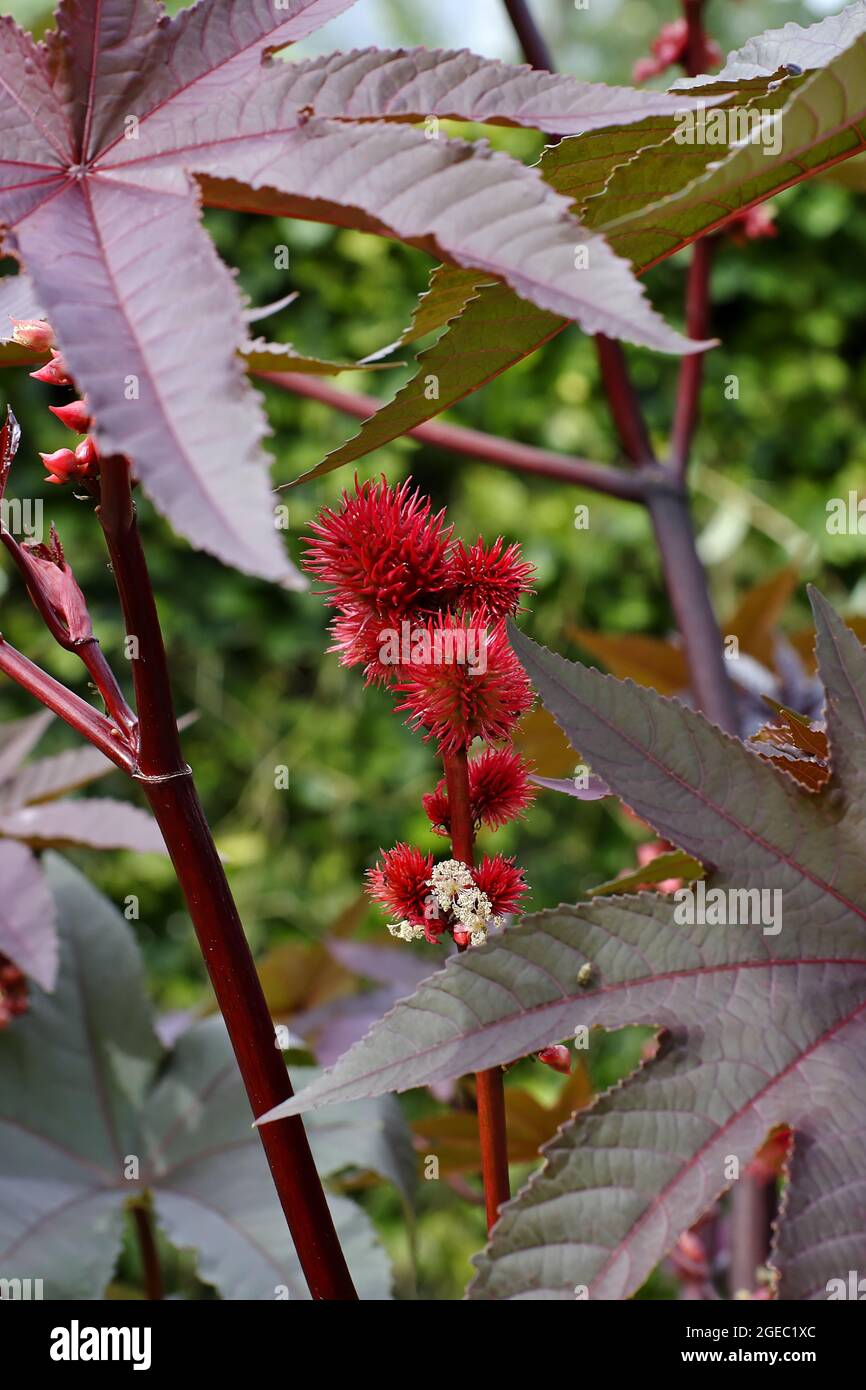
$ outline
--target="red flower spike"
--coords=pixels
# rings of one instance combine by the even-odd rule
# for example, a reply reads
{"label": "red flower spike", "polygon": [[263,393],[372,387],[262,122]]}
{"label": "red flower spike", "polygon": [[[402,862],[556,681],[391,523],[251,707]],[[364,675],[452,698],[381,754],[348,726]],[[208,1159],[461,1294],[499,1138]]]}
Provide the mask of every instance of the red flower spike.
{"label": "red flower spike", "polygon": [[83,594],[65,558],[56,528],[52,523],[49,544],[24,544],[21,548],[27,561],[33,586],[40,590],[71,640],[82,641],[92,636],[92,625]]}
{"label": "red flower spike", "polygon": [[49,406],[49,410],[68,428],[80,434],[86,434],[91,425],[91,418],[85,400],[78,400],[63,406]]}
{"label": "red flower spike", "polygon": [[450,606],[457,610],[486,611],[492,622],[518,612],[522,595],[531,592],[529,581],[534,573],[534,567],[521,559],[520,547],[516,543],[504,548],[505,544],[501,536],[488,548],[480,537],[473,546],[468,547],[460,540],[451,551],[452,579],[453,592]]}
{"label": "red flower spike", "polygon": [[51,360],[42,367],[29,374],[32,378],[46,384],[62,386],[72,384],[72,379],[69,375],[62,355],[57,351],[52,349]]}
{"label": "red flower spike", "polygon": [[478,888],[486,895],[490,902],[492,914],[496,916],[515,911],[528,890],[523,869],[515,867],[514,858],[507,859],[501,855],[485,856],[481,863],[472,869],[473,878]]}
{"label": "red flower spike", "polygon": [[389,625],[417,613],[430,614],[442,607],[449,575],[448,551],[451,529],[443,529],[444,511],[431,516],[431,503],[416,490],[411,493],[409,480],[395,490],[382,479],[379,483],[355,483],[355,496],[344,493],[341,511],[324,509],[312,526],[302,565],[327,587],[325,600],[332,606],[367,612]]}
{"label": "red flower spike", "polygon": [[13,325],[12,342],[38,352],[48,351],[53,348],[55,340],[53,331],[50,324],[43,320],[22,320],[10,316]]}
{"label": "red flower spike", "polygon": [[431,877],[433,866],[433,855],[424,853],[401,842],[391,850],[383,852],[381,861],[367,873],[368,883],[367,891],[373,899],[385,906],[399,920],[407,920],[414,925],[429,927],[436,937],[445,926],[439,926],[428,881]]}
{"label": "red flower spike", "polygon": [[568,1049],[564,1044],[548,1046],[537,1054],[537,1060],[557,1071],[567,1075],[571,1073],[571,1057]]}
{"label": "red flower spike", "polygon": [[[535,798],[535,790],[528,778],[528,766],[519,753],[510,748],[488,749],[468,763],[470,806],[473,823],[495,830],[522,815]],[[435,831],[441,834],[450,834],[450,818],[445,780],[441,779],[434,792],[423,796],[424,808]]]}
{"label": "red flower spike", "polygon": [[485,614],[459,616],[445,612],[427,623],[425,644],[413,643],[413,660],[402,668],[395,688],[405,696],[396,709],[409,712],[407,721],[414,729],[425,729],[425,740],[436,739],[439,753],[449,754],[469,745],[477,736],[490,744],[507,739],[524,713],[531,707],[534,698],[529,680],[512,651],[503,622],[488,630]]}

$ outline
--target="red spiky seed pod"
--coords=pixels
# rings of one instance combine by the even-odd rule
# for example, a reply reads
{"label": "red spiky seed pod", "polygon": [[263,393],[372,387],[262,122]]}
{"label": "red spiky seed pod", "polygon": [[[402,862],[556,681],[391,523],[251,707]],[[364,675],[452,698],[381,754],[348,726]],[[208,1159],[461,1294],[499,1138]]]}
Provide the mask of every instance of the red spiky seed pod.
{"label": "red spiky seed pod", "polygon": [[367,890],[371,897],[382,905],[400,921],[405,920],[416,926],[434,929],[438,926],[438,916],[433,905],[429,883],[433,868],[433,854],[423,855],[420,850],[401,842],[391,850],[383,852],[381,860],[367,872],[368,885]]}
{"label": "red spiky seed pod", "polygon": [[472,869],[472,876],[477,886],[486,896],[490,903],[492,913],[497,916],[515,911],[528,890],[523,869],[516,867],[514,859],[498,854],[494,856],[485,856],[481,862]]}
{"label": "red spiky seed pod", "polygon": [[426,624],[427,644],[422,652],[420,644],[413,645],[413,660],[402,668],[395,688],[404,696],[397,709],[408,713],[407,721],[413,729],[423,729],[425,740],[435,739],[440,753],[450,754],[469,746],[476,737],[492,744],[508,738],[533,701],[532,688],[508,641],[503,622],[489,629],[484,614],[457,616],[446,612]]}
{"label": "red spiky seed pod", "polygon": [[[528,765],[517,751],[509,747],[485,749],[481,755],[470,760],[468,767],[470,798],[470,812],[475,826],[484,825],[494,830],[521,816],[534,799],[535,790],[528,778]],[[450,817],[445,779],[441,779],[434,792],[423,796],[424,808],[435,831],[444,835],[450,833]]]}
{"label": "red spiky seed pod", "polygon": [[378,482],[355,483],[355,495],[344,492],[341,510],[324,509],[312,525],[302,565],[325,586],[326,601],[332,606],[370,613],[387,624],[417,613],[431,613],[441,606],[449,578],[448,548],[451,530],[444,528],[444,510],[433,516],[430,500],[410,488],[410,479],[398,488],[391,488],[383,478]]}
{"label": "red spiky seed pod", "polygon": [[531,592],[529,582],[534,573],[534,567],[521,559],[520,545],[514,544],[507,547],[501,536],[488,548],[480,538],[469,548],[460,540],[451,550],[452,588],[451,607],[456,610],[486,611],[491,622],[516,613],[523,595]]}

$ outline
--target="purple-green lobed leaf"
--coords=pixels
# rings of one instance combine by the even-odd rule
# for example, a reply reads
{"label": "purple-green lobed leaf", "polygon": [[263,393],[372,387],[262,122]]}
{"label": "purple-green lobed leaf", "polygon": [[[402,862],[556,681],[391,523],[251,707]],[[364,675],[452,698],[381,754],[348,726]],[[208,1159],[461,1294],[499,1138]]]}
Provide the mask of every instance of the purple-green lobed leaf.
{"label": "purple-green lobed leaf", "polygon": [[402,1002],[332,1069],[270,1118],[341,1100],[441,1081],[505,1063],[591,1026],[650,1025],[666,1031],[659,1056],[564,1127],[543,1151],[544,1163],[500,1216],[470,1289],[472,1299],[625,1298],[635,1291],[674,1243],[724,1192],[777,1124],[795,1131],[789,1188],[772,1258],[780,1298],[823,1299],[857,1262],[866,1238],[866,884],[862,770],[866,756],[866,652],[819,596],[813,596],[820,668],[825,687],[833,778],[820,793],[810,793],[694,712],[651,691],[566,661],[513,632],[515,650],[558,724],[614,792],[664,836],[707,867],[706,880],[675,895],[613,896],[535,914],[487,945],[459,956]]}

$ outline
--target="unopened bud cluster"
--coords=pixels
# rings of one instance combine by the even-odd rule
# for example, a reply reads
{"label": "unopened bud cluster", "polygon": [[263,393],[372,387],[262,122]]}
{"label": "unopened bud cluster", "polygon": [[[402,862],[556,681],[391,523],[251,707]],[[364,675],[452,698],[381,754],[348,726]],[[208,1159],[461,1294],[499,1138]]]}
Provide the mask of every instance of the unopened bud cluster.
{"label": "unopened bud cluster", "polygon": [[[62,448],[49,453],[39,453],[48,474],[47,482],[57,484],[96,477],[98,454],[95,441],[89,434],[92,422],[86,400],[79,399],[60,406],[49,406],[50,410],[61,423],[72,431],[86,437],[74,449]],[[13,318],[12,341],[35,352],[50,352],[50,358],[45,364],[30,374],[32,378],[44,384],[57,387],[73,386],[74,382],[61,352],[54,346],[55,338],[51,325],[43,320],[21,320]]]}

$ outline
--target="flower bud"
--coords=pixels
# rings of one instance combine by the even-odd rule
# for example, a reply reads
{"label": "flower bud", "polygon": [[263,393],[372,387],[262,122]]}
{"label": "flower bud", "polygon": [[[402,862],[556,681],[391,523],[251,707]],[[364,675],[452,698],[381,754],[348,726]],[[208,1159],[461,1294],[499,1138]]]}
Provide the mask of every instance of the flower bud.
{"label": "flower bud", "polygon": [[92,476],[96,472],[95,465],[99,455],[95,442],[89,434],[74,451],[78,466],[77,470],[80,476]]}
{"label": "flower bud", "polygon": [[52,385],[72,385],[72,379],[69,375],[62,355],[57,351],[52,349],[51,360],[42,367],[29,374],[32,378],[44,383]]}
{"label": "flower bud", "polygon": [[80,642],[92,636],[92,625],[84,596],[66,560],[56,528],[52,524],[49,543],[25,543],[23,549],[30,573],[30,583],[40,590],[55,616],[73,641]]}
{"label": "flower bud", "polygon": [[13,325],[12,341],[21,346],[40,352],[52,349],[55,341],[53,331],[49,323],[43,320],[35,320],[17,319],[12,316],[11,321]]}
{"label": "flower bud", "polygon": [[571,1057],[568,1049],[564,1044],[548,1046],[537,1054],[537,1059],[551,1068],[567,1075],[571,1073]]}
{"label": "flower bud", "polygon": [[39,455],[49,475],[46,481],[53,483],[63,483],[79,473],[79,462],[74,452],[66,448],[62,448],[50,453],[40,453]]}
{"label": "flower bud", "polygon": [[49,410],[68,428],[80,434],[86,434],[91,424],[91,418],[85,400],[77,400],[63,406],[50,406]]}

